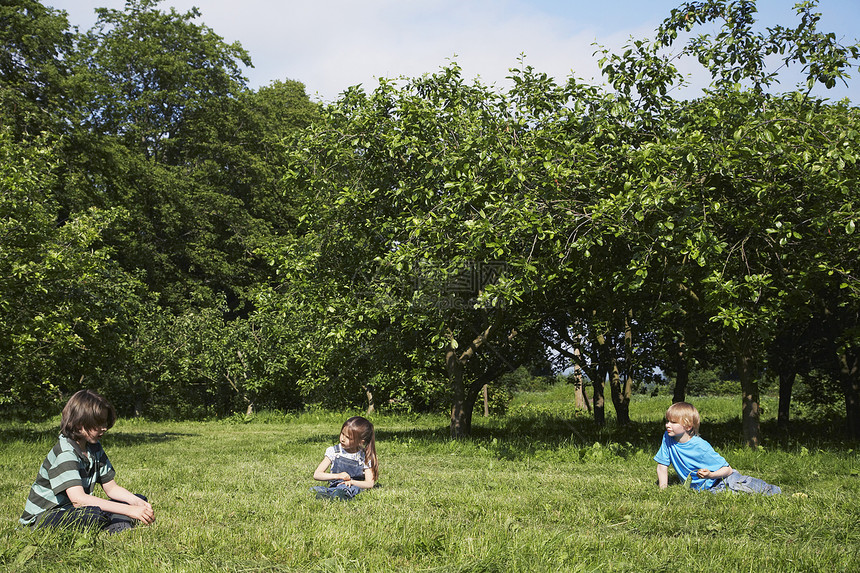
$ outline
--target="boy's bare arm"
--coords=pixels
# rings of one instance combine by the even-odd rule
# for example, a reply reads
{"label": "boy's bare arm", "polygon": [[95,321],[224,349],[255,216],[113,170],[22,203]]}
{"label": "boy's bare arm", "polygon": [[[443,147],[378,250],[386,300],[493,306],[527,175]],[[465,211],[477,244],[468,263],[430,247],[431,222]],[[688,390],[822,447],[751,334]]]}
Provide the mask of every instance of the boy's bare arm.
{"label": "boy's bare arm", "polygon": [[707,469],[701,469],[697,470],[697,476],[701,478],[712,479],[716,479],[723,478],[727,477],[732,474],[734,470],[729,466],[727,465],[715,471],[711,471]]}
{"label": "boy's bare arm", "polygon": [[665,489],[668,485],[668,466],[661,464],[657,464],[657,470],[658,484],[661,489]]}
{"label": "boy's bare arm", "polygon": [[103,484],[103,489],[110,499],[116,501],[123,502],[129,505],[136,505],[145,506],[151,508],[151,504],[128,491],[127,489],[119,485],[113,480]]}
{"label": "boy's bare arm", "polygon": [[[66,494],[75,507],[81,507],[92,506],[97,507],[107,512],[124,515],[140,521],[146,524],[150,524],[154,522],[154,513],[151,507],[147,502],[145,505],[131,505],[94,496],[86,493],[82,486],[71,486],[66,490]],[[138,497],[138,501],[143,502]]]}

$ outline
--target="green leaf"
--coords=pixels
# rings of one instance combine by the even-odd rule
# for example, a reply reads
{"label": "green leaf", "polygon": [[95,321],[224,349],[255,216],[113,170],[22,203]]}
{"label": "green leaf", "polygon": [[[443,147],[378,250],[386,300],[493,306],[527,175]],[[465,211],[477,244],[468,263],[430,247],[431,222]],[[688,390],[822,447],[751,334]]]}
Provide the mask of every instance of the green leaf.
{"label": "green leaf", "polygon": [[27,545],[19,552],[11,566],[11,570],[18,570],[22,568],[35,554],[37,550],[37,545]]}

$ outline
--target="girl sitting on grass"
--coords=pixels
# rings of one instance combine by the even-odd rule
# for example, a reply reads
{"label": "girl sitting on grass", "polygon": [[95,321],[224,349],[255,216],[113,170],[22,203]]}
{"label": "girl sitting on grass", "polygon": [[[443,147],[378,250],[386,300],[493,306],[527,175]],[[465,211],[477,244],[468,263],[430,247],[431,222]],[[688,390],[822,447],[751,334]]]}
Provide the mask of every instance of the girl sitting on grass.
{"label": "girl sitting on grass", "polygon": [[[153,508],[143,496],[133,494],[116,483],[114,470],[99,441],[102,435],[113,426],[117,416],[113,407],[102,395],[90,390],[80,390],[71,397],[62,412],[59,440],[46,457],[31,488],[20,523],[36,527],[70,526],[99,528],[114,533],[133,527],[137,521],[150,525],[154,520]],[[109,500],[91,495],[96,483],[100,483]]]}
{"label": "girl sitting on grass", "polygon": [[378,463],[375,446],[375,433],[373,423],[360,416],[350,417],[343,425],[338,444],[327,448],[325,455],[313,474],[314,479],[320,481],[329,481],[328,486],[311,487],[317,498],[349,500],[365,489],[373,488],[378,477]]}

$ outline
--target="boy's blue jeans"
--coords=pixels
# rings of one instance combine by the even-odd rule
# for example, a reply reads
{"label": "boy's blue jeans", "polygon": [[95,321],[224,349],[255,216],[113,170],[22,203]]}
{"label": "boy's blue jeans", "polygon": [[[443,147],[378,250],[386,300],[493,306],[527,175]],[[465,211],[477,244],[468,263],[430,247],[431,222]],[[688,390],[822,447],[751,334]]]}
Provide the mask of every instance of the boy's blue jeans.
{"label": "boy's blue jeans", "polygon": [[769,484],[763,480],[741,474],[735,469],[732,474],[720,480],[713,485],[709,490],[715,492],[727,490],[744,493],[760,493],[766,495],[773,495],[781,493],[781,488],[775,485]]}
{"label": "boy's blue jeans", "polygon": [[[121,522],[127,522],[130,528],[136,524],[136,520],[125,515],[106,512],[97,507],[91,506],[86,506],[64,510],[51,510],[42,515],[34,525],[35,528],[52,527],[69,527],[105,529]],[[140,499],[147,501],[146,497],[140,494],[134,494]]]}

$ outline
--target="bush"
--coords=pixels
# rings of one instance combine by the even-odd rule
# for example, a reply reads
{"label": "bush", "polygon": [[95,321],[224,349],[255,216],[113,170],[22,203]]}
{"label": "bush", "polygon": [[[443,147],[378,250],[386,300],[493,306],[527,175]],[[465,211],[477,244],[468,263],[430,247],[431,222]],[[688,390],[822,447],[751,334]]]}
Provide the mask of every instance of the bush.
{"label": "bush", "polygon": [[797,418],[820,421],[831,421],[844,418],[846,414],[844,396],[838,382],[831,377],[819,371],[813,371],[806,375],[799,375],[793,389],[793,409]]}
{"label": "bush", "polygon": [[522,392],[535,391],[542,391],[548,389],[551,385],[551,380],[544,376],[535,376],[530,373],[526,367],[520,366],[515,371],[502,375],[493,386],[507,388],[512,392],[518,391]]}
{"label": "bush", "polygon": [[698,369],[690,372],[687,390],[687,394],[695,396],[720,395],[738,395],[741,391],[740,380],[726,380],[725,376],[712,369]]}
{"label": "bush", "polygon": [[[514,393],[511,388],[501,385],[488,385],[488,408],[491,415],[496,416],[502,416],[506,415],[509,406],[514,397]],[[481,405],[482,400],[479,398],[477,406]]]}

